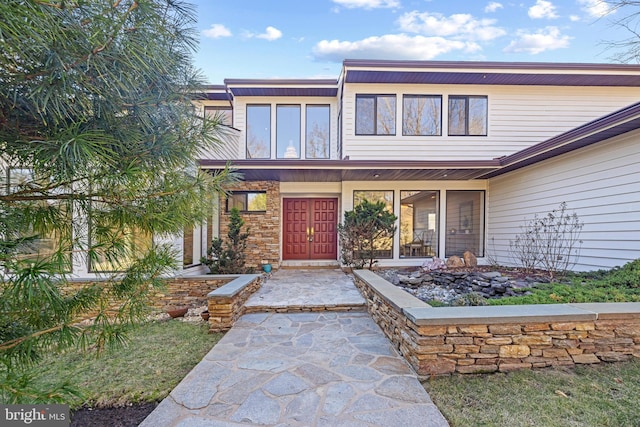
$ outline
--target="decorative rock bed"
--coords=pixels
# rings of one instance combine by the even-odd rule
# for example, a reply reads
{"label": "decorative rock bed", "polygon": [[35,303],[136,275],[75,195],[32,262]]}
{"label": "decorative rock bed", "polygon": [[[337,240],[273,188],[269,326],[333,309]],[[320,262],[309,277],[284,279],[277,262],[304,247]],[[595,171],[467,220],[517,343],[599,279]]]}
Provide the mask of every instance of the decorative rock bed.
{"label": "decorative rock bed", "polygon": [[447,304],[454,304],[465,295],[475,293],[483,298],[490,299],[527,294],[529,289],[542,282],[547,282],[543,277],[525,276],[521,278],[515,278],[496,271],[437,270],[427,271],[419,270],[413,271],[381,270],[376,273],[389,282],[401,288],[425,302],[438,301]]}

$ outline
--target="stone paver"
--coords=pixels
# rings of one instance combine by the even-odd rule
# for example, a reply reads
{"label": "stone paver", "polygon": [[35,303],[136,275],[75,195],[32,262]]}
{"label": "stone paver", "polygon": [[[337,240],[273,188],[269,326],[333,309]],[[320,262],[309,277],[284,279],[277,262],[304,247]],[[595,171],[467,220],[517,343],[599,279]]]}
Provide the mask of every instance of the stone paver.
{"label": "stone paver", "polygon": [[274,308],[285,307],[314,307],[327,305],[346,306],[360,306],[365,307],[365,301],[353,283],[352,277],[346,274],[340,269],[329,270],[319,269],[311,270],[280,270],[274,273],[258,291],[249,298],[245,305],[249,310],[253,307],[262,307],[266,306]]}
{"label": "stone paver", "polygon": [[[383,333],[366,312],[335,312],[323,311],[302,313],[256,313],[244,315],[204,358],[139,426],[146,427],[173,427],[262,425],[275,426],[448,426],[447,422],[433,403],[408,364],[395,350]],[[337,299],[351,305],[360,296],[349,276],[339,271],[277,272],[267,283],[272,285],[254,295],[262,307],[272,297],[274,303],[325,305]]]}

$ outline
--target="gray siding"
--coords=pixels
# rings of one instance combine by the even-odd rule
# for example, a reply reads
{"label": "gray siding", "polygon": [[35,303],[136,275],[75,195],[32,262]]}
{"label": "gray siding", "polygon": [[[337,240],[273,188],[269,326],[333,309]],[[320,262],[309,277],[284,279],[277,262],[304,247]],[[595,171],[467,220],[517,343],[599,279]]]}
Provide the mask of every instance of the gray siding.
{"label": "gray siding", "polygon": [[581,236],[583,241],[581,255],[574,270],[583,271],[618,266],[640,257],[640,131],[635,131],[611,140],[522,169],[489,180],[488,227],[487,252],[497,257],[500,263],[513,263],[509,251],[509,243],[520,230],[525,218],[530,220],[536,214],[543,215],[555,208],[562,202],[566,202],[570,211],[575,211],[585,224]]}

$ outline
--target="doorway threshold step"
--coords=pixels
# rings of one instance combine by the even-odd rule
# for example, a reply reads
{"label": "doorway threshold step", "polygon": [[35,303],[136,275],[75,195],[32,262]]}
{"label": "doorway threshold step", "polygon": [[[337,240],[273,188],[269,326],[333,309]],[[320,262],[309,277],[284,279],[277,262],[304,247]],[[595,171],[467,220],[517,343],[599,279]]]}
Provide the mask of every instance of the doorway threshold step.
{"label": "doorway threshold step", "polygon": [[336,260],[283,260],[280,264],[280,268],[287,269],[301,269],[324,268],[331,269],[340,268],[340,263]]}

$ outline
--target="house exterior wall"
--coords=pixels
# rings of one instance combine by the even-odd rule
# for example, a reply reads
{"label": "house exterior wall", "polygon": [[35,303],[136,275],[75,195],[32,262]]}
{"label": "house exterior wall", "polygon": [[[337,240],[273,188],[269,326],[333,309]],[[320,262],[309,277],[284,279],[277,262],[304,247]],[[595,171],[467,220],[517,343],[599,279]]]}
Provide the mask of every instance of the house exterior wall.
{"label": "house exterior wall", "polygon": [[580,237],[583,241],[579,260],[574,269],[583,271],[618,266],[640,257],[640,155],[640,131],[635,131],[607,141],[493,178],[489,180],[488,215],[489,220],[487,249],[502,264],[514,263],[509,251],[509,241],[514,239],[525,219],[532,219],[535,214],[543,215],[559,206],[560,202],[566,202],[569,210],[577,213],[584,226]]}
{"label": "house exterior wall", "polygon": [[[239,159],[242,154],[240,145],[239,132],[232,129],[225,129],[220,136],[220,142],[213,148],[202,153],[202,158],[215,159],[220,159],[224,160],[229,159]],[[231,103],[228,101],[214,100],[204,100],[195,102],[196,105],[199,110],[199,114],[204,115],[204,111],[205,107],[231,107]],[[235,116],[235,111],[232,112]]]}
{"label": "house exterior wall", "polygon": [[[462,85],[344,84],[342,131],[343,155],[355,160],[485,160],[511,154],[633,103],[640,98],[640,88],[600,87],[500,86]],[[421,95],[442,95],[442,136],[402,136],[402,95]],[[396,135],[355,135],[356,117],[356,94],[375,94],[396,95]],[[480,95],[488,97],[488,136],[448,136],[448,99],[449,95]]]}

